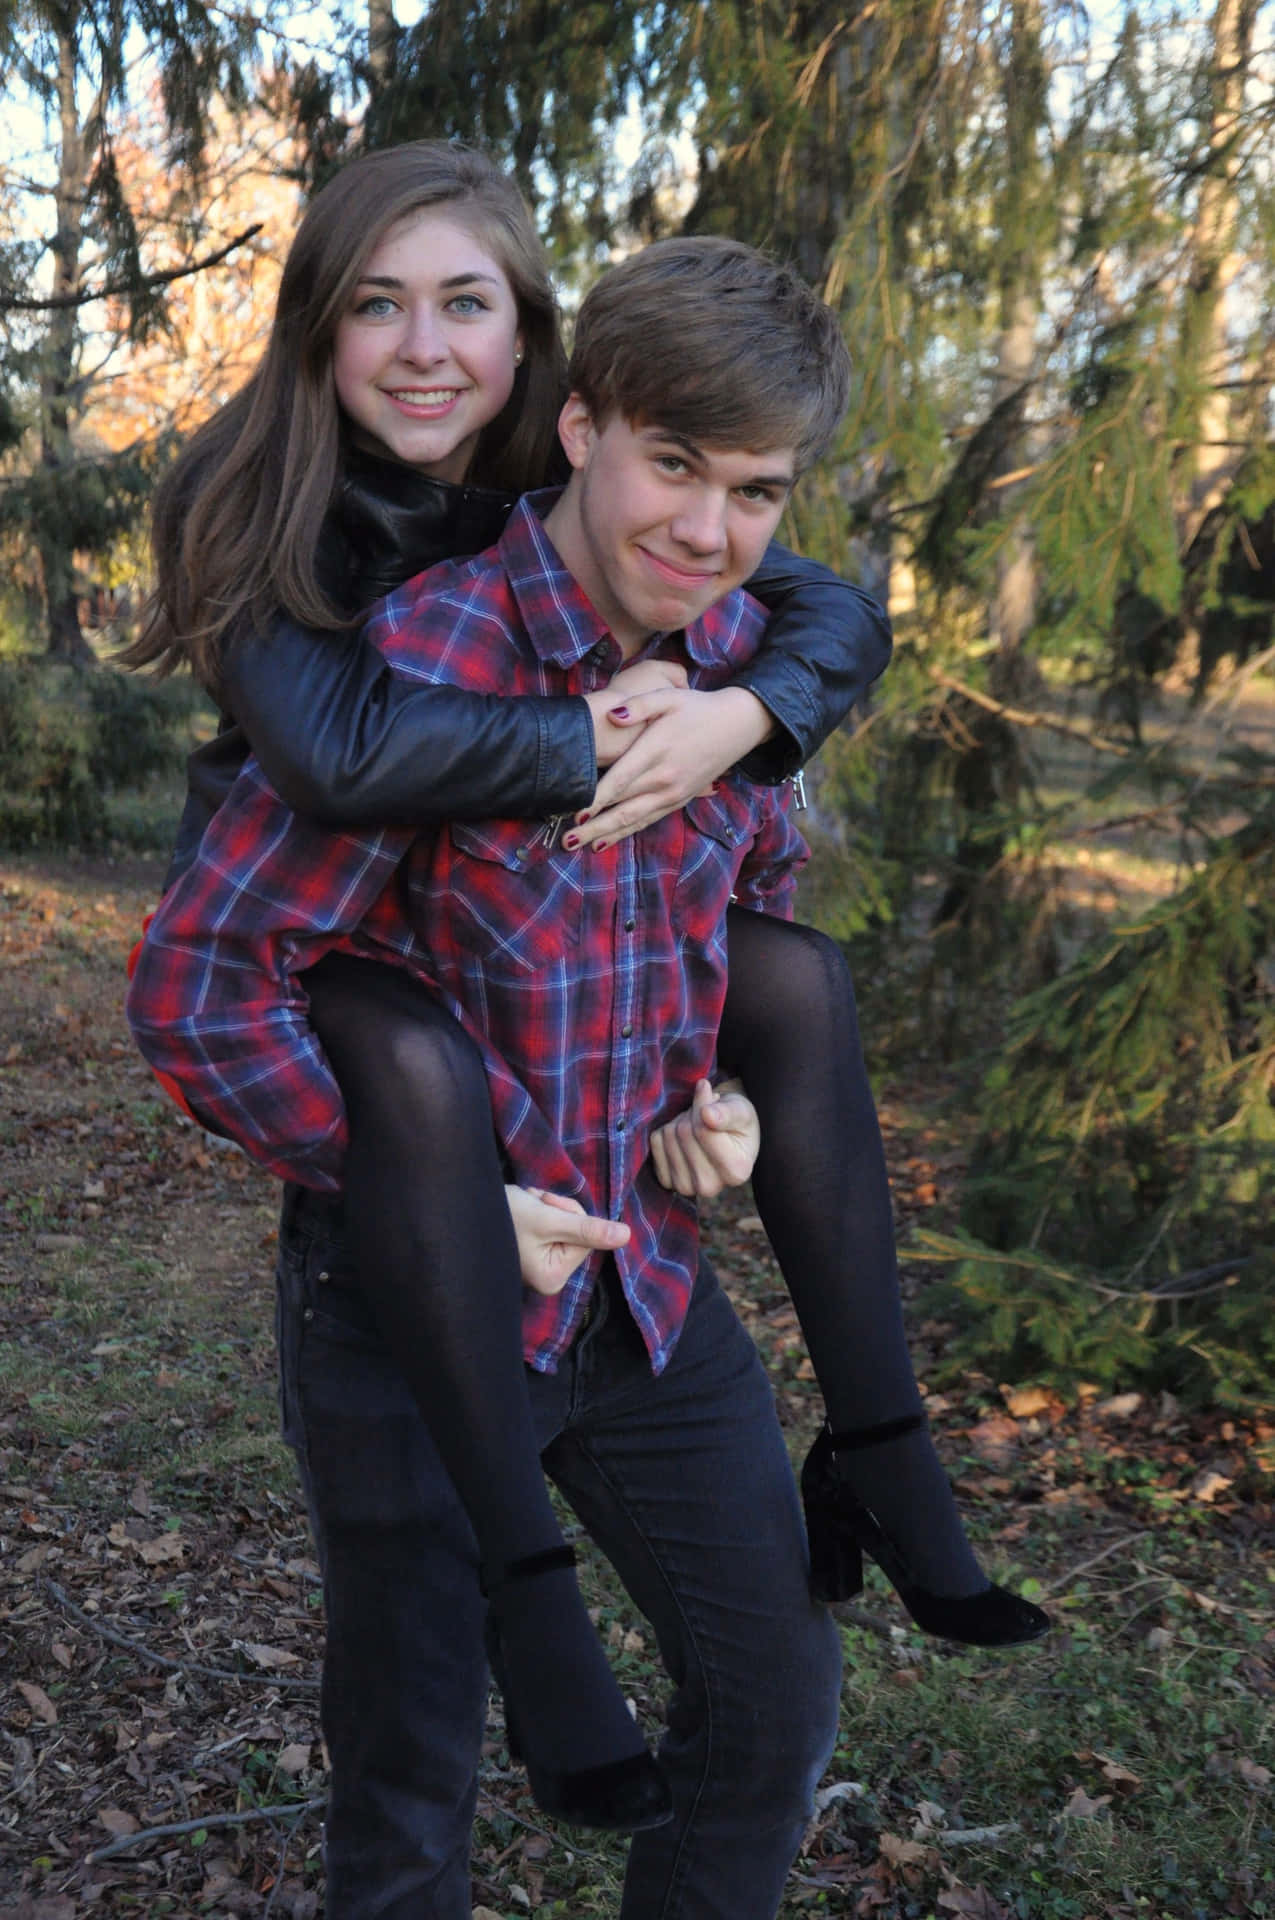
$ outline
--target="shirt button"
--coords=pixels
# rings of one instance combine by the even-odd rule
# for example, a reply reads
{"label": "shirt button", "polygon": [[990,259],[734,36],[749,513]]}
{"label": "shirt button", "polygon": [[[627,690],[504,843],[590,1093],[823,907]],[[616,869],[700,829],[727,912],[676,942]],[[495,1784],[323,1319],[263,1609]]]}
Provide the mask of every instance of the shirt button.
{"label": "shirt button", "polygon": [[636,923],[634,918],[628,918],[624,923],[624,931],[628,932],[632,932],[635,928]]}
{"label": "shirt button", "polygon": [[307,1323],[312,1321],[314,1317],[314,1310],[307,1307],[303,1312],[302,1319]]}
{"label": "shirt button", "polygon": [[626,1122],[622,1119],[616,1123],[616,1132],[621,1133],[625,1130]]}
{"label": "shirt button", "polygon": [[634,1029],[632,1023],[626,1023],[621,1030],[621,1037],[628,1039],[632,1036]]}
{"label": "shirt button", "polygon": [[323,1270],[317,1275],[318,1283],[326,1283],[330,1282],[331,1276],[329,1271]]}

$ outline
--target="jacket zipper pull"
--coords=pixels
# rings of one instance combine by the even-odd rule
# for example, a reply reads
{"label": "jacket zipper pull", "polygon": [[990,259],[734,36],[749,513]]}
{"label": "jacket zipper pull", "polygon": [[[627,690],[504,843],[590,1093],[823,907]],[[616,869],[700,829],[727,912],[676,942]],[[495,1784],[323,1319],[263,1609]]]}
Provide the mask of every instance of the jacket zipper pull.
{"label": "jacket zipper pull", "polygon": [[804,770],[800,769],[789,780],[792,791],[794,807],[796,811],[807,811],[809,805],[805,782]]}
{"label": "jacket zipper pull", "polygon": [[546,821],[537,835],[533,844],[542,844],[546,850],[551,850],[557,846],[566,818],[565,814],[555,814]]}

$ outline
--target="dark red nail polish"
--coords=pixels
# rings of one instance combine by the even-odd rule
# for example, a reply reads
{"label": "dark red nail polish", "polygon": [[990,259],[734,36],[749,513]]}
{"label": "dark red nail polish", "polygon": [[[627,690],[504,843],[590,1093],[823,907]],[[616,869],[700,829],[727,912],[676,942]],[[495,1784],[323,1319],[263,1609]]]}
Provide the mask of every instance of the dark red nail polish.
{"label": "dark red nail polish", "polygon": [[578,834],[569,834],[564,837],[563,844],[565,849],[573,851],[580,845],[580,840]]}
{"label": "dark red nail polish", "polygon": [[609,710],[609,717],[622,720],[629,718],[629,709],[625,706],[618,706]]}

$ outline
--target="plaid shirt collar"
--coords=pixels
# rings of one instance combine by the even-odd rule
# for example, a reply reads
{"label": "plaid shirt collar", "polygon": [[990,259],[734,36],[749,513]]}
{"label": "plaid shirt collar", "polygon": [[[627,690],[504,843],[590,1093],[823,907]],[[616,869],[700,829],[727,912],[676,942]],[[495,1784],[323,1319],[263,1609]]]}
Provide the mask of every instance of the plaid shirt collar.
{"label": "plaid shirt collar", "polygon": [[[510,584],[528,642],[540,659],[568,668],[600,646],[616,646],[610,631],[563,562],[543,523],[564,489],[550,487],[522,496],[495,548]],[[727,610],[734,596],[728,595],[678,634],[692,663],[700,668],[722,664],[734,623]],[[641,652],[645,653],[667,635],[652,633]]]}

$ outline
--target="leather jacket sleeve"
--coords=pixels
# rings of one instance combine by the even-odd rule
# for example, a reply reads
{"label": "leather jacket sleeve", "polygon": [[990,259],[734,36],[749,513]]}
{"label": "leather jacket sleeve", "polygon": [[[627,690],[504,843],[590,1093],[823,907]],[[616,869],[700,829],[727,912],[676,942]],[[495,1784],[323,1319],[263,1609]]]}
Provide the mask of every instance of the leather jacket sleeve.
{"label": "leather jacket sleeve", "polygon": [[[226,795],[249,752],[255,752],[274,788],[293,810],[331,828],[505,817],[537,819],[586,807],[598,783],[592,722],[585,702],[577,697],[503,697],[416,683],[394,672],[371,644],[342,636],[317,635],[281,619],[269,637],[242,642],[226,658],[221,692],[234,721],[189,758],[189,790],[166,886],[190,865],[207,823]],[[748,588],[771,612],[764,647],[735,678],[766,704],[780,728],[742,764],[748,777],[769,784],[780,783],[804,763],[885,668],[891,653],[889,622],[877,602],[827,569],[772,543]]]}
{"label": "leather jacket sleeve", "polygon": [[311,632],[281,620],[269,636],[235,646],[224,666],[221,694],[235,722],[189,759],[189,792],[171,878],[183,868],[249,752],[254,752],[275,789],[293,810],[329,827],[355,827],[399,821],[415,824],[493,817],[541,818],[586,807],[597,782],[593,727],[586,703],[577,697],[504,697],[417,683],[394,672],[372,645]]}
{"label": "leather jacket sleeve", "polygon": [[889,617],[875,600],[825,567],[772,543],[747,588],[771,613],[764,646],[735,677],[734,684],[744,686],[762,700],[780,725],[775,735],[741,763],[743,773],[757,781],[773,785],[795,773],[833,731],[886,668],[893,650]]}

